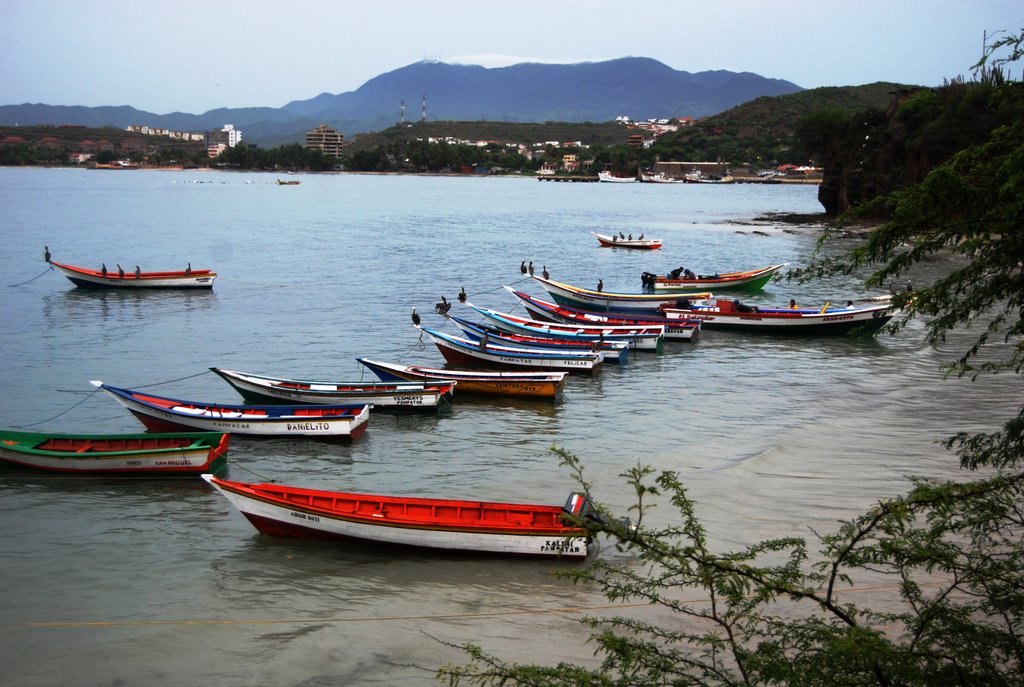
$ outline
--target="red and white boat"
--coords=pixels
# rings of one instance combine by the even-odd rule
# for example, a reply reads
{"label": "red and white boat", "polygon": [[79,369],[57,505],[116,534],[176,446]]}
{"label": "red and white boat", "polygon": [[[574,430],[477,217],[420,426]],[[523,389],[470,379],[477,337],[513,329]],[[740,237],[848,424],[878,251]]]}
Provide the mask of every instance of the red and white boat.
{"label": "red and white boat", "polygon": [[658,239],[640,237],[635,239],[632,236],[626,237],[614,235],[606,235],[595,232],[590,233],[597,238],[602,247],[643,249],[650,250],[656,250],[662,248],[662,241]]}
{"label": "red and white boat", "polygon": [[420,327],[421,331],[431,339],[448,362],[454,365],[486,365],[510,368],[593,373],[601,369],[605,355],[599,351],[558,351],[547,349],[516,347],[454,336],[432,329]]}
{"label": "red and white boat", "polygon": [[626,342],[631,349],[662,353],[665,329],[665,323],[636,326],[607,325],[600,323],[582,324],[576,323],[566,324],[537,320],[477,306],[467,303],[466,305],[490,320],[498,328],[509,332],[554,338],[560,338],[591,343],[603,341]]}
{"label": "red and white boat", "polygon": [[277,436],[329,439],[348,439],[357,437],[365,431],[369,417],[370,405],[236,405],[203,403],[170,398],[107,385],[100,381],[92,381],[93,385],[105,391],[140,420],[151,431],[177,431],[196,429],[254,436]]}
{"label": "red and white boat", "polygon": [[225,480],[207,474],[202,477],[229,500],[259,532],[270,536],[347,541],[437,550],[570,559],[583,559],[588,555],[589,543],[585,529],[569,522],[569,517],[584,518],[592,510],[588,499],[583,493],[572,493],[565,506],[505,503],[364,494],[317,490],[274,484],[256,484]]}
{"label": "red and white boat", "polygon": [[700,320],[668,319],[662,315],[646,317],[642,316],[615,316],[574,308],[537,298],[506,285],[507,290],[521,300],[526,310],[538,320],[555,322],[572,325],[599,326],[626,326],[631,327],[664,326],[664,336],[666,340],[692,342],[699,338],[700,330]]}
{"label": "red and white boat", "polygon": [[680,318],[700,320],[702,327],[707,329],[793,335],[842,335],[853,334],[868,335],[882,328],[896,313],[890,303],[860,307],[832,308],[828,302],[821,309],[795,308],[778,308],[746,305],[735,299],[717,299],[706,301],[695,301],[687,308],[663,308],[668,319]]}
{"label": "red and white boat", "polygon": [[196,270],[187,269],[182,271],[132,272],[93,270],[51,261],[51,265],[78,287],[103,289],[112,288],[134,289],[157,288],[184,289],[212,289],[217,274],[208,269]]}

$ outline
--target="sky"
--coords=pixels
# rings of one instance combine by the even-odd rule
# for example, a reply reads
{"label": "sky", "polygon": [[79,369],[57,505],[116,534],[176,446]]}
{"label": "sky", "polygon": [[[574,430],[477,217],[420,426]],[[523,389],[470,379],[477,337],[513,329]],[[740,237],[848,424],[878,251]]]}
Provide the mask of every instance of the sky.
{"label": "sky", "polygon": [[[986,41],[1024,31],[1024,2],[1017,0],[654,0],[647,2],[592,0],[434,0],[390,0],[380,3],[319,0],[0,0],[0,104],[127,105],[159,115],[177,111],[199,114],[219,107],[277,107],[325,93],[351,92],[375,76],[427,59],[497,68],[520,62],[575,63],[635,56],[653,58],[679,71],[730,70],[790,81],[804,88],[866,84],[879,81],[931,86],[962,74],[969,77]],[[1010,74],[1021,79],[1019,63]]]}

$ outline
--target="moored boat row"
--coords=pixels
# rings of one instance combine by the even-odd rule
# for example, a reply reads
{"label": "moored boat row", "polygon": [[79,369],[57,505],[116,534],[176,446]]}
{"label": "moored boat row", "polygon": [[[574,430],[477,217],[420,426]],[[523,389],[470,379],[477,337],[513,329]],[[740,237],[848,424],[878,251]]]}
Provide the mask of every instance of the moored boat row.
{"label": "moored boat row", "polygon": [[[462,331],[456,336],[415,322],[418,332],[433,342],[448,366],[428,367],[356,358],[382,381],[368,383],[285,378],[210,367],[243,397],[245,405],[189,401],[93,382],[155,432],[129,446],[128,435],[49,437],[22,451],[13,446],[32,443],[28,438],[9,437],[11,451],[0,455],[25,454],[34,457],[10,462],[44,469],[88,472],[91,459],[94,474],[126,474],[161,449],[179,452],[152,458],[182,474],[200,474],[264,535],[367,542],[429,549],[583,559],[591,549],[585,521],[590,511],[586,494],[572,494],[564,507],[556,506],[366,494],[237,481],[214,476],[224,467],[228,436],[291,436],[320,439],[356,438],[366,430],[371,411],[390,409],[434,409],[466,394],[558,398],[571,372],[598,373],[606,361],[626,362],[631,351],[663,352],[665,340],[695,342],[703,329],[743,327],[754,332],[827,334],[846,332],[863,325],[880,326],[893,315],[887,305],[856,308],[789,309],[756,307],[702,293],[703,289],[761,288],[785,265],[771,265],[762,269],[653,282],[653,293],[619,293],[585,289],[533,276],[554,301],[546,301],[506,286],[533,317],[526,317],[461,301],[481,322],[435,310]],[[180,455],[187,448],[197,455],[192,463]]]}

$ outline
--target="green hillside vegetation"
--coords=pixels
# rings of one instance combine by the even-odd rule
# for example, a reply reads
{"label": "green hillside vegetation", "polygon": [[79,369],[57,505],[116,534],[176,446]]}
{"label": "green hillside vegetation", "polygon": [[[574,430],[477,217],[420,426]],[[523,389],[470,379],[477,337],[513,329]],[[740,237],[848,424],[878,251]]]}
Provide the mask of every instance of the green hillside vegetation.
{"label": "green hillside vegetation", "polygon": [[148,136],[112,127],[97,128],[75,125],[37,125],[33,126],[0,126],[0,165],[63,165],[72,164],[71,156],[81,153],[92,153],[99,162],[123,159],[155,165],[193,165],[207,157],[205,144],[201,142],[178,141],[167,137]]}
{"label": "green hillside vegetation", "polygon": [[[722,161],[735,166],[769,167],[783,163],[806,164],[814,158],[809,148],[802,144],[798,131],[802,119],[821,110],[852,116],[855,112],[886,109],[896,94],[909,88],[888,82],[861,86],[820,88],[783,96],[763,97],[664,135],[648,148],[631,148],[626,144],[630,136],[641,132],[648,141],[653,133],[614,122],[573,124],[552,122],[524,124],[492,122],[423,122],[395,126],[376,133],[361,135],[351,144],[345,159],[346,168],[367,171],[445,171],[473,165],[534,172],[546,161],[559,163],[563,154],[574,153],[593,160],[595,168],[611,167],[628,174],[659,161]],[[571,146],[549,146],[531,160],[510,154],[505,144],[523,145],[534,151],[536,142],[579,142],[588,147],[586,154]],[[467,141],[494,141],[497,145],[487,147],[451,144],[426,144],[425,140],[448,138]],[[594,173],[585,169],[580,173]]]}
{"label": "green hillside vegetation", "polygon": [[813,154],[801,141],[798,128],[802,119],[818,111],[840,112],[849,116],[862,111],[883,110],[892,102],[895,94],[911,87],[880,82],[861,86],[817,88],[783,96],[759,98],[717,115],[701,120],[692,126],[662,137],[652,150],[662,161],[721,161],[736,165],[748,163],[755,167],[787,163],[800,164],[815,162]]}
{"label": "green hillside vegetation", "polygon": [[[468,167],[496,172],[536,172],[545,161],[561,164],[563,154],[574,154],[593,163],[580,174],[593,174],[596,169],[609,168],[632,175],[640,167],[649,168],[657,161],[722,161],[734,166],[749,164],[756,169],[785,163],[804,164],[814,158],[814,146],[801,143],[800,122],[815,112],[829,112],[832,120],[864,111],[882,111],[904,87],[890,82],[861,86],[820,88],[782,96],[760,98],[660,137],[654,144],[644,148],[628,146],[629,137],[639,133],[650,143],[652,132],[615,122],[568,122],[512,123],[484,121],[433,121],[406,123],[354,138],[341,162],[347,170],[363,171],[458,172]],[[245,169],[287,169],[317,171],[335,168],[336,160],[300,155],[295,143],[256,151],[249,147],[226,151],[218,161],[207,160],[203,144],[181,142],[155,136],[144,136],[112,128],[99,129],[77,126],[0,127],[0,142],[15,136],[22,141],[0,144],[0,164],[72,164],[70,155],[81,152],[151,164],[219,165]],[[472,143],[427,143],[428,139],[463,141]],[[536,154],[526,157],[515,148],[519,145]],[[491,142],[484,146],[477,145],[478,140]]]}

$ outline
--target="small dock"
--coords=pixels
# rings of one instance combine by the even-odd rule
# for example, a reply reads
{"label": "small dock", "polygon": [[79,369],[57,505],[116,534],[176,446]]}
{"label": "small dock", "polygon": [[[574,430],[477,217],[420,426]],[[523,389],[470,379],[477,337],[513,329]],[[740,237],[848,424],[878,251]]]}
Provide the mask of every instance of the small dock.
{"label": "small dock", "polygon": [[597,176],[565,175],[538,175],[537,178],[540,181],[567,182],[584,182],[588,183],[593,182],[598,182],[599,180]]}

